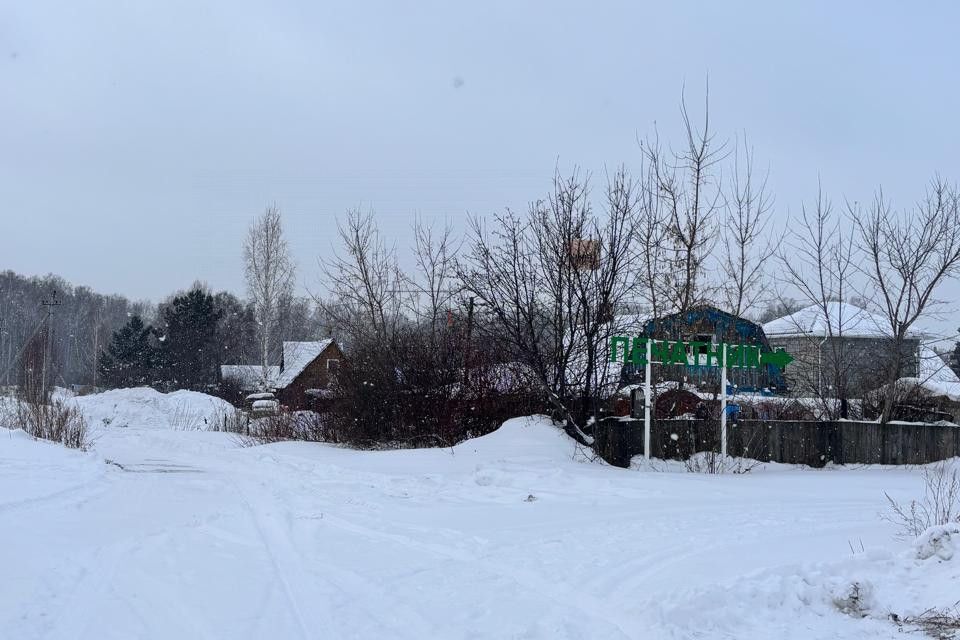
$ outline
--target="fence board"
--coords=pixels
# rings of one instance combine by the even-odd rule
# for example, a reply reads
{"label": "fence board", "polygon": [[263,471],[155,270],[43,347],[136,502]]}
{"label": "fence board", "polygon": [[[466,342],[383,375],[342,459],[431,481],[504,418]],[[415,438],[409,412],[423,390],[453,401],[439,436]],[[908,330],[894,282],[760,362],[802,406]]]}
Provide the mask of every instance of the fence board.
{"label": "fence board", "polygon": [[[960,429],[950,426],[931,424],[887,424],[840,421],[834,422],[745,420],[728,426],[728,451],[730,455],[748,457],[763,461],[820,466],[829,462],[840,464],[926,464],[960,455]],[[720,428],[717,420],[654,420],[651,431],[651,451],[655,458],[685,460],[695,453],[706,451],[720,451]],[[606,461],[619,466],[629,466],[630,458],[643,453],[643,420],[607,417],[595,426],[598,452]]]}

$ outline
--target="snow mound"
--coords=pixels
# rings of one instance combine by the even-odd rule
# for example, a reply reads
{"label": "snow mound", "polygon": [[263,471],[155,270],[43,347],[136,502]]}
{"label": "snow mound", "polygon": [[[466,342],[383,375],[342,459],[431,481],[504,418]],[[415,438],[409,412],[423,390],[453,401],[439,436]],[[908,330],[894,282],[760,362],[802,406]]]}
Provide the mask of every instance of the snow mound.
{"label": "snow mound", "polygon": [[548,417],[539,415],[509,419],[495,431],[483,436],[467,440],[453,447],[456,453],[473,453],[485,458],[519,460],[528,460],[549,458],[570,460],[576,451],[576,443],[560,428],[554,425]]}
{"label": "snow mound", "polygon": [[907,550],[897,553],[886,550],[867,550],[838,562],[784,567],[758,572],[732,583],[676,593],[668,600],[657,604],[659,621],[677,637],[708,630],[704,637],[761,637],[860,638],[895,637],[902,631],[912,631],[911,622],[932,611],[952,609],[960,598],[960,562],[952,562],[956,543],[960,540],[960,523],[930,528],[913,541]]}
{"label": "snow mound", "polygon": [[232,405],[224,400],[199,392],[180,390],[165,394],[148,387],[117,389],[91,395],[78,397],[73,400],[81,411],[91,427],[130,427],[151,429],[204,430],[227,413],[233,411]]}
{"label": "snow mound", "polygon": [[21,428],[14,429],[10,429],[6,434],[8,440],[25,440],[32,441],[36,439]]}
{"label": "snow mound", "polygon": [[12,509],[28,508],[40,501],[69,492],[81,491],[93,481],[104,475],[106,467],[95,454],[66,448],[60,444],[35,438],[21,429],[0,429],[0,513]]}
{"label": "snow mound", "polygon": [[947,561],[953,559],[955,547],[960,540],[960,523],[953,523],[945,525],[941,525],[930,527],[921,534],[914,543],[917,560],[926,560],[935,556],[941,560]]}
{"label": "snow mound", "polygon": [[[579,499],[583,491],[591,491],[595,498],[598,492],[590,468],[596,466],[597,471],[609,471],[599,465],[583,464],[588,458],[574,440],[545,416],[528,416],[507,420],[494,432],[464,441],[452,447],[363,451],[333,445],[301,442],[281,442],[254,448],[248,454],[268,458],[279,457],[298,460],[298,464],[309,464],[312,469],[334,466],[347,476],[362,477],[369,486],[382,486],[390,496],[402,486],[404,496],[459,501],[468,496],[470,501],[515,503],[531,495],[538,496],[544,491],[555,495],[561,490]],[[384,476],[393,478],[384,486]],[[437,479],[442,475],[445,482],[438,484]]]}

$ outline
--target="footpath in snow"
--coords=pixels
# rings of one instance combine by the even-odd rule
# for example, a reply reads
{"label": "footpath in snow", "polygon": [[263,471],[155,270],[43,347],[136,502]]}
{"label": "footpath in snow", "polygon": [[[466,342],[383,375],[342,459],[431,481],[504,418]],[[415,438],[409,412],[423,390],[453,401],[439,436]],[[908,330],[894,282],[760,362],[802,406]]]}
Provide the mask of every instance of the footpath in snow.
{"label": "footpath in snow", "polygon": [[960,601],[960,554],[953,556],[960,534],[945,531],[919,545],[895,541],[893,527],[878,517],[885,508],[884,491],[901,500],[921,494],[920,472],[906,469],[812,470],[782,468],[743,475],[710,475],[624,470],[584,461],[569,438],[539,417],[511,420],[495,433],[446,449],[362,452],[329,445],[291,442],[243,449],[232,435],[202,430],[223,407],[202,393],[172,398],[149,390],[127,390],[76,399],[93,426],[94,447],[85,454],[31,439],[21,432],[0,431],[0,639],[311,638],[904,638],[889,613],[905,617]]}

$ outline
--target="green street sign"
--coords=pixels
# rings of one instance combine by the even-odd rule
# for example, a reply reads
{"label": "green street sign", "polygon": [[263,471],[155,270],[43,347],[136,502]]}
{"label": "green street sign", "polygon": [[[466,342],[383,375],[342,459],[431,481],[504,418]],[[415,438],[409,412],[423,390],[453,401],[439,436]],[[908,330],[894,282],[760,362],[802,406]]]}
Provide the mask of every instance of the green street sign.
{"label": "green street sign", "polygon": [[646,365],[647,343],[650,341],[651,363],[699,366],[721,367],[725,365],[729,368],[758,368],[769,365],[783,369],[795,359],[783,349],[772,351],[761,351],[760,345],[740,344],[726,344],[726,362],[723,361],[724,345],[695,341],[678,341],[650,340],[645,337],[634,337],[617,336],[610,339],[610,362],[622,362],[641,366]]}

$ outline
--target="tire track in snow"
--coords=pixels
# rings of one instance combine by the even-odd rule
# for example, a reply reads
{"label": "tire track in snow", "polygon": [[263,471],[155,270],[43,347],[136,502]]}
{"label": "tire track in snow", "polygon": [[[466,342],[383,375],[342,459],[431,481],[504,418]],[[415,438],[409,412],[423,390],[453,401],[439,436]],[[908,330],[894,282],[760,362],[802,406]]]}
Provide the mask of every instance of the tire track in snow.
{"label": "tire track in snow", "polygon": [[[603,572],[584,582],[583,589],[623,595],[630,601],[633,594],[646,591],[645,596],[653,597],[648,587],[659,583],[668,569],[689,567],[692,560],[702,557],[705,564],[711,564],[721,549],[730,550],[731,544],[728,539],[719,541],[703,535],[704,530],[716,530],[715,522],[729,522],[731,515],[722,507],[694,513],[673,509],[663,511],[663,522],[673,522],[671,526],[650,539],[652,551],[650,555],[621,561],[613,572]],[[764,509],[738,515],[742,519],[754,522],[766,520],[765,526],[740,530],[738,542],[734,546],[748,547],[754,545],[761,546],[774,530],[777,538],[781,542],[794,538],[804,539],[810,536],[845,530],[848,526],[858,524],[858,520],[842,518],[850,512],[846,505],[825,507],[814,503],[803,505],[799,510],[809,518],[823,523],[815,531],[797,530],[796,522],[781,510]],[[742,567],[738,575],[749,573],[756,569]],[[678,587],[665,587],[660,592],[669,594]],[[637,513],[638,520],[647,514]],[[688,518],[687,522],[681,522],[681,516]],[[686,525],[686,529],[680,530],[681,525]],[[678,575],[674,570],[669,575]]]}
{"label": "tire track in snow", "polygon": [[[378,608],[364,612],[364,617],[382,621],[385,628],[390,628],[394,638],[405,637],[420,639],[424,637],[423,628],[433,628],[435,624],[422,615],[405,600],[397,597],[379,584],[356,573],[328,564],[323,566],[324,577],[306,574],[302,569],[303,559],[276,517],[262,517],[247,496],[254,494],[258,505],[279,505],[277,497],[265,495],[264,490],[252,487],[256,480],[238,482],[233,478],[233,484],[239,497],[254,523],[262,543],[270,559],[286,600],[296,619],[300,631],[304,638],[335,637],[336,618],[328,612],[321,614],[321,619],[311,621],[300,603],[304,599],[311,603],[310,613],[314,612],[317,605],[331,600],[331,596],[344,593],[361,594],[366,600],[376,593]],[[382,611],[387,611],[401,621],[400,628],[384,617]],[[325,592],[315,587],[320,580],[330,588]],[[327,523],[328,514],[324,511],[324,518],[318,522]]]}
{"label": "tire track in snow", "polygon": [[628,629],[636,626],[636,621],[625,619],[622,611],[611,607],[591,595],[582,593],[579,589],[551,582],[532,572],[474,556],[462,550],[445,545],[420,542],[400,533],[391,533],[361,525],[330,514],[325,514],[324,521],[352,533],[410,548],[426,554],[461,563],[482,573],[497,575],[517,584],[530,592],[547,596],[549,601],[564,608],[577,610],[586,617],[614,627],[625,638],[642,638],[646,636],[632,634]]}
{"label": "tire track in snow", "polygon": [[[48,494],[11,502],[0,503],[0,516],[29,509],[49,507],[75,506],[87,503],[104,494],[108,489],[104,474],[96,474],[84,482],[57,490]],[[91,486],[91,482],[95,483],[95,486]]]}
{"label": "tire track in snow", "polygon": [[[87,637],[107,595],[112,592],[112,586],[116,575],[123,561],[142,545],[145,539],[141,538],[136,540],[122,539],[114,543],[97,547],[91,555],[90,559],[81,564],[82,576],[71,587],[67,601],[58,605],[58,614],[54,617],[51,627],[44,632],[43,637],[52,640],[71,640]],[[136,482],[137,488],[131,493],[135,501],[145,500],[147,493],[146,482]],[[120,594],[113,592],[128,608],[133,609],[129,602]],[[127,491],[127,484],[116,486]]]}
{"label": "tire track in snow", "polygon": [[[237,496],[253,523],[266,555],[271,564],[275,578],[280,585],[285,600],[299,630],[300,637],[304,640],[311,640],[319,630],[332,629],[332,620],[327,616],[320,620],[312,620],[313,631],[307,622],[297,594],[291,585],[288,575],[295,578],[301,591],[313,591],[309,586],[312,582],[301,575],[295,552],[286,536],[270,518],[261,517],[251,504],[241,487],[234,481]],[[311,603],[322,604],[326,599],[323,594],[312,594]],[[271,504],[262,500],[260,504]]]}
{"label": "tire track in snow", "polygon": [[[620,610],[612,608],[602,601],[571,586],[560,585],[535,573],[474,556],[460,549],[441,544],[421,542],[400,533],[392,533],[360,524],[333,514],[329,511],[324,511],[323,522],[359,536],[392,543],[419,551],[427,555],[458,562],[480,573],[501,577],[520,586],[530,593],[547,596],[548,601],[562,609],[578,611],[585,617],[615,628],[625,638],[645,638],[627,631],[637,626],[637,619],[625,618]],[[259,459],[281,467],[286,467],[302,473],[312,473],[316,470],[311,465],[295,463],[272,456],[264,456]],[[370,488],[374,486],[365,481],[352,483],[359,487]],[[382,479],[382,473],[369,474],[372,480]],[[397,600],[397,607],[409,608],[405,601]],[[321,484],[328,484],[330,480],[324,479]],[[338,480],[337,485],[344,484]]]}

